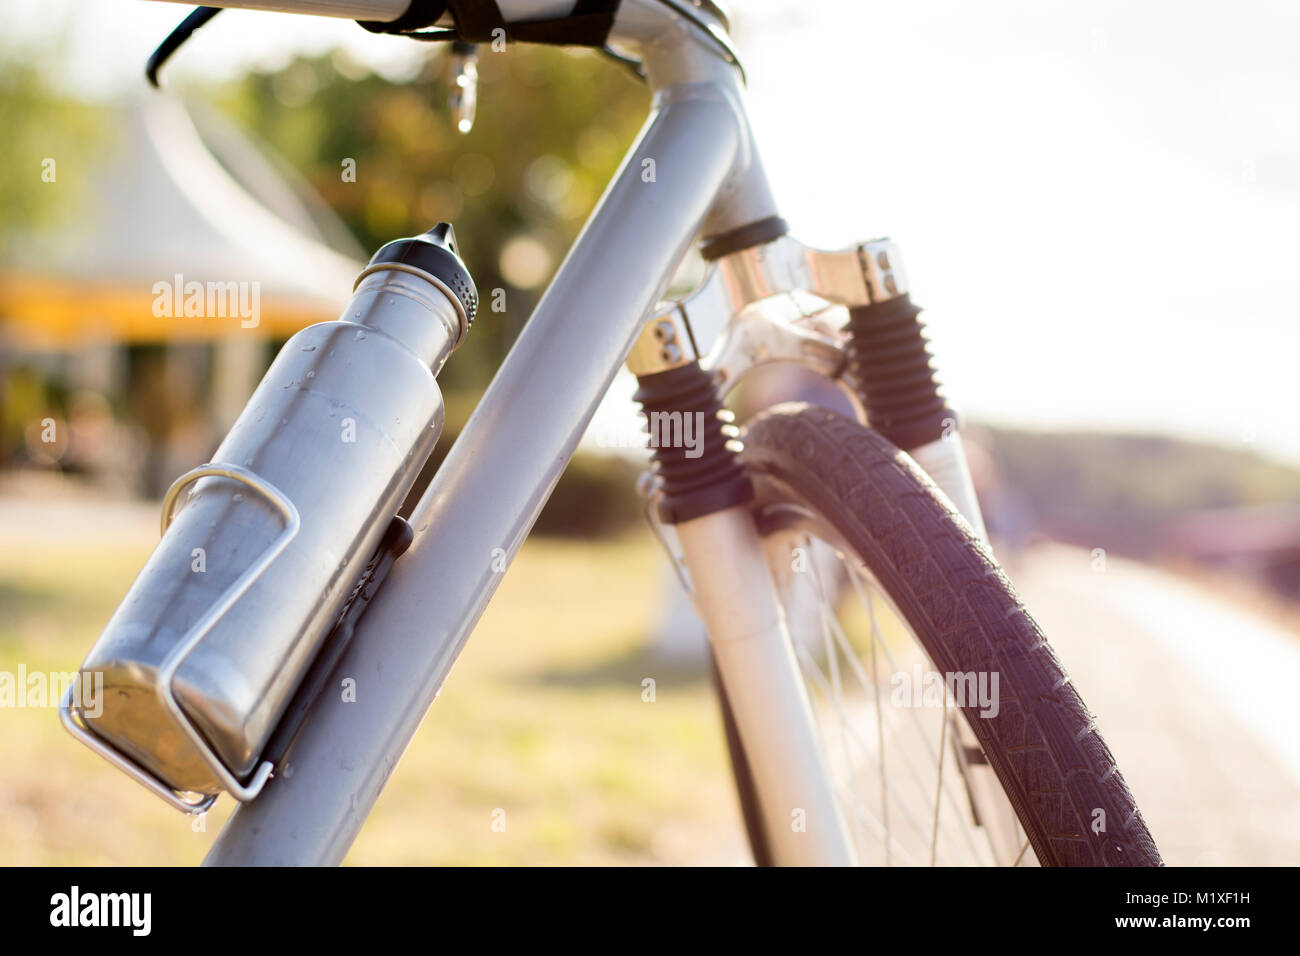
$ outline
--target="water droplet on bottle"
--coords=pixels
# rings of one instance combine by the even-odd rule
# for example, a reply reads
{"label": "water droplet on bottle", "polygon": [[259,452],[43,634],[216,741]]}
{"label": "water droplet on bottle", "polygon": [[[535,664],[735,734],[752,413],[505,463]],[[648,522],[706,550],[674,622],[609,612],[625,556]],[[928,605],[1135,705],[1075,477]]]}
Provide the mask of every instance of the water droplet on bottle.
{"label": "water droplet on bottle", "polygon": [[366,334],[364,330],[357,330],[355,338],[358,340],[363,340],[366,338]]}
{"label": "water droplet on bottle", "polygon": [[306,379],[310,380],[315,377],[315,370],[309,370],[306,374]]}
{"label": "water droplet on bottle", "polygon": [[306,352],[312,352],[316,350],[317,346],[313,344],[302,345],[301,351]]}
{"label": "water droplet on bottle", "polygon": [[238,502],[242,501],[243,497],[242,493],[235,493],[233,496],[233,501]]}

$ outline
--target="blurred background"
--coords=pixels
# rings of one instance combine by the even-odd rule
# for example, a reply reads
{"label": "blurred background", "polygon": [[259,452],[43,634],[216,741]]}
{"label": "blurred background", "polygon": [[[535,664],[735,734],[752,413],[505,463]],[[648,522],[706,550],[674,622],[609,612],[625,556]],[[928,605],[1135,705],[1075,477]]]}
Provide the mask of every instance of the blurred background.
{"label": "blurred background", "polygon": [[[1300,429],[1295,424],[1300,198],[1300,13],[1286,3],[1128,3],[736,2],[732,27],[748,71],[754,123],[784,216],[802,240],[826,246],[888,234],[901,244],[948,392],[969,421],[970,454],[999,555],[1093,709],[1169,863],[1214,865],[1300,862],[1300,750],[1290,706],[1300,673]],[[595,54],[525,47],[481,55],[478,121],[462,136],[450,116],[447,50],[367,33],[349,22],[230,10],[195,35],[164,73],[165,93],[145,88],[143,62],[187,9],[135,0],[0,0],[0,671],[74,671],[151,549],[160,495],[178,474],[208,459],[281,344],[301,326],[335,318],[361,265],[381,243],[450,219],[480,290],[504,290],[505,311],[485,313],[440,377],[449,408],[439,461],[524,323],[644,118],[649,96],[627,72]],[[634,490],[642,459],[591,438],[575,459],[349,858],[354,863],[745,863],[747,854],[699,634],[684,618]],[[230,807],[223,800],[200,832],[65,735],[52,708],[0,707],[0,863],[197,863]],[[154,283],[183,279],[257,283],[260,320],[156,316]],[[630,379],[619,378],[592,432],[634,428]],[[492,832],[492,809],[513,807],[509,835]],[[658,681],[654,707],[640,698],[645,676]]]}

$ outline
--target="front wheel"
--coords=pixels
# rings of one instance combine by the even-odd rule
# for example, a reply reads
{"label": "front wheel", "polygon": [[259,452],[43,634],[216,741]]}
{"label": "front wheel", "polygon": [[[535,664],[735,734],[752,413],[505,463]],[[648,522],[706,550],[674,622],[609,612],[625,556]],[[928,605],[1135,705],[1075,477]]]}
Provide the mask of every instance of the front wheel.
{"label": "front wheel", "polygon": [[[1157,848],[1091,716],[1042,633],[980,541],[913,461],[877,433],[841,415],[807,404],[789,403],[764,411],[745,427],[743,457],[757,488],[754,514],[790,629],[841,809],[857,844],[859,860],[876,864],[925,864],[1161,865]],[[758,863],[771,862],[760,822],[761,788],[754,785],[723,693],[724,718],[750,840]]]}

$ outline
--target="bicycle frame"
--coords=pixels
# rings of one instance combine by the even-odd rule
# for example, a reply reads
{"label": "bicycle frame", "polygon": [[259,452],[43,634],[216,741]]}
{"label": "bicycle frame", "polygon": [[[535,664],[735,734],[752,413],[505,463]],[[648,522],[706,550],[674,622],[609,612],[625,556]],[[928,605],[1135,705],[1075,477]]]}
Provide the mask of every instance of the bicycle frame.
{"label": "bicycle frame", "polygon": [[[357,679],[356,699],[345,703],[326,694],[318,701],[289,758],[255,801],[239,805],[206,859],[206,864],[333,864],[342,860],[573,453],[619,367],[624,363],[693,241],[777,215],[746,118],[739,72],[680,11],[657,0],[623,0],[611,39],[637,46],[654,96],[651,114],[569,254],[411,517],[415,541],[378,592],[334,674]],[[753,741],[754,773],[779,863],[853,863],[851,843],[836,805],[780,607],[749,512],[735,507],[678,525],[678,536],[743,739]],[[732,313],[769,290],[834,285],[835,275],[801,273],[797,261],[733,257],[725,275]],[[404,0],[360,0],[356,3],[282,1],[222,4],[392,20],[405,6]],[[507,19],[536,16],[538,0],[499,3]],[[802,810],[810,824],[804,832],[790,826],[791,810]],[[863,285],[863,269],[847,269]]]}

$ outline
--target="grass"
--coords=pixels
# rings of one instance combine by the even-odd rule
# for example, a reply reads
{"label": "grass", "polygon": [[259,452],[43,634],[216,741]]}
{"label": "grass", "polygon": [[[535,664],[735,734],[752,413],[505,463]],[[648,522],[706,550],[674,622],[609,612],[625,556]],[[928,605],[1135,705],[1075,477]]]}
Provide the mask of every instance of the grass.
{"label": "grass", "polygon": [[[654,543],[644,534],[600,542],[533,539],[523,549],[347,858],[350,864],[612,864],[746,861],[743,837],[715,703],[703,669],[665,665],[646,645],[663,580]],[[196,864],[202,859],[232,806],[228,797],[220,800],[200,831],[62,731],[54,708],[0,708],[0,864]],[[0,672],[75,670],[147,556],[147,547],[118,545],[97,548],[43,546],[6,548],[0,556]],[[643,702],[642,680],[655,679],[655,702]]]}

